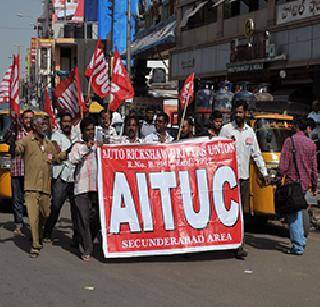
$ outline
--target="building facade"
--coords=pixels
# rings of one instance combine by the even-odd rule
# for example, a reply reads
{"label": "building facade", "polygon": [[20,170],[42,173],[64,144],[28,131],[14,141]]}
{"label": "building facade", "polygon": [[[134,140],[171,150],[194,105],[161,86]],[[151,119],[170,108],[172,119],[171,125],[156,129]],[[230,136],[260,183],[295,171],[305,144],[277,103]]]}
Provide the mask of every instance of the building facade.
{"label": "building facade", "polygon": [[313,100],[320,96],[320,6],[318,1],[306,0],[287,1],[281,0],[272,0],[203,1],[177,0],[176,49],[170,53],[170,77],[175,80],[183,80],[193,71],[202,82],[216,82],[227,79],[234,84],[241,81],[248,81],[252,83],[269,83],[275,101],[281,98],[303,103],[310,107]]}

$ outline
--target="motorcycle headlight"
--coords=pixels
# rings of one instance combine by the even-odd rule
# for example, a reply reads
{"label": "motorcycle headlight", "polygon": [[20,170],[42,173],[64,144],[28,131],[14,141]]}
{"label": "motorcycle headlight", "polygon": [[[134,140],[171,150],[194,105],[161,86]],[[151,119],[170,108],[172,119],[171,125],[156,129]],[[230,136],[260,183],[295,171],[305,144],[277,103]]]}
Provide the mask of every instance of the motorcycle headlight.
{"label": "motorcycle headlight", "polygon": [[11,168],[11,160],[10,156],[0,156],[0,168],[2,169],[6,169],[6,170]]}

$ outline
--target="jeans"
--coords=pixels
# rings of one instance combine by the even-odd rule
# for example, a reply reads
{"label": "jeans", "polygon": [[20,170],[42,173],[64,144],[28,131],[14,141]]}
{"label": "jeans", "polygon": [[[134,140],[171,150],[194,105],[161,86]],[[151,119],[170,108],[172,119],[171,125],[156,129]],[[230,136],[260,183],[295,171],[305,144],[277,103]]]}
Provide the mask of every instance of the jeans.
{"label": "jeans", "polygon": [[22,176],[13,176],[11,179],[12,194],[13,200],[13,205],[14,221],[17,227],[22,227],[24,223],[23,219],[25,210],[24,207],[24,177]]}
{"label": "jeans", "polygon": [[296,251],[300,252],[304,252],[305,241],[303,223],[303,214],[302,210],[299,211],[288,215],[289,228],[290,240],[292,244],[292,248]]}
{"label": "jeans", "polygon": [[70,200],[71,216],[73,232],[73,238],[76,239],[77,233],[77,228],[75,224],[76,223],[75,216],[74,190],[74,183],[70,182],[65,182],[59,178],[53,181],[52,188],[52,196],[51,211],[50,215],[47,220],[44,230],[44,237],[51,237],[53,229],[56,225],[59,216],[62,208],[67,198]]}

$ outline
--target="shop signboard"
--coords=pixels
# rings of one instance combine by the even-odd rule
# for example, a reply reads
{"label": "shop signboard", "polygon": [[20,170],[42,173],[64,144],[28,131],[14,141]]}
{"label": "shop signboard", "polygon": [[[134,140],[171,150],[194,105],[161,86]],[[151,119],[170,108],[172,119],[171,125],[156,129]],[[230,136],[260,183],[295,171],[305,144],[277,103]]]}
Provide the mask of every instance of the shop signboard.
{"label": "shop signboard", "polygon": [[320,0],[299,0],[297,1],[292,1],[277,6],[277,24],[283,24],[294,21],[313,16],[320,15]]}

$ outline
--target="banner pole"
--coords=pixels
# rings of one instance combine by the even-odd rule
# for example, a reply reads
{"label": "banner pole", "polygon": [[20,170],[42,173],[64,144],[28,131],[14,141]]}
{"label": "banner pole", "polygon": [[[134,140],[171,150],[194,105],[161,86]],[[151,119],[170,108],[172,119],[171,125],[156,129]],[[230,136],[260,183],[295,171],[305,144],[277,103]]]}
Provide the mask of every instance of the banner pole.
{"label": "banner pole", "polygon": [[185,103],[184,110],[182,118],[180,122],[179,132],[177,138],[177,140],[180,140],[181,133],[182,129],[182,127],[185,117],[186,111],[188,104],[189,103]]}
{"label": "banner pole", "polygon": [[92,79],[93,76],[91,75],[89,79],[87,94],[88,105],[90,106],[91,101],[90,94],[91,89]]}

